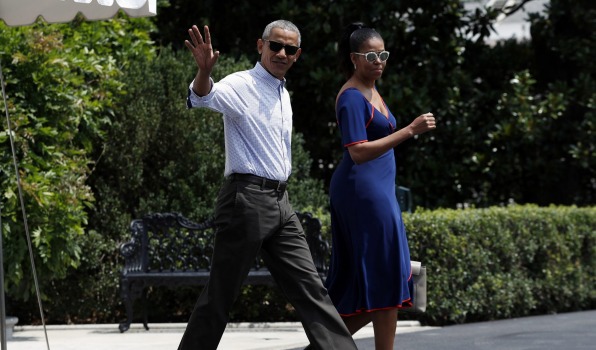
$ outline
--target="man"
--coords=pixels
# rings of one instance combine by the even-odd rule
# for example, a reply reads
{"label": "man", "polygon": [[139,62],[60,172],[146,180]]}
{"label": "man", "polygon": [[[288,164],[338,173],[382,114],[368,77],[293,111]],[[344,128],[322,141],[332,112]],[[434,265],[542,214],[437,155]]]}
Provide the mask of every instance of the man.
{"label": "man", "polygon": [[289,201],[286,189],[286,182],[291,172],[291,147],[292,111],[284,76],[301,54],[299,29],[291,22],[280,20],[270,23],[257,43],[260,60],[252,70],[233,73],[215,84],[210,76],[219,56],[219,51],[213,51],[209,27],[204,26],[204,39],[196,25],[189,30],[190,40],[184,41],[198,65],[198,73],[189,88],[187,107],[205,107],[223,113],[226,156],[224,174],[226,178],[218,196],[215,212],[217,231],[209,281],[201,293],[182,339],[178,350],[216,349],[227,324],[230,308],[239,294],[243,282],[259,251],[274,278],[297,312],[311,344],[317,349],[357,349],[348,331],[328,296],[313,263],[303,230]]}

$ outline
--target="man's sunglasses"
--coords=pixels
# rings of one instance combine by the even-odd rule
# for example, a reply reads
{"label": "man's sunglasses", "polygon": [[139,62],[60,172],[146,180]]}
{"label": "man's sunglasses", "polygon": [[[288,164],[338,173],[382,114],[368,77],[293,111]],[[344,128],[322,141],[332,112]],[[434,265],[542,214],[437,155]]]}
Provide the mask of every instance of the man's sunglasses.
{"label": "man's sunglasses", "polygon": [[280,50],[285,49],[285,53],[288,55],[295,55],[299,49],[300,48],[295,46],[289,45],[285,45],[281,43],[274,41],[263,39],[263,40],[268,42],[269,46],[272,51],[277,52],[282,51]]}
{"label": "man's sunglasses", "polygon": [[389,57],[390,52],[386,51],[376,52],[370,51],[372,52],[362,53],[354,52],[354,54],[364,56],[367,61],[371,63],[376,61],[378,58],[381,62],[385,62]]}

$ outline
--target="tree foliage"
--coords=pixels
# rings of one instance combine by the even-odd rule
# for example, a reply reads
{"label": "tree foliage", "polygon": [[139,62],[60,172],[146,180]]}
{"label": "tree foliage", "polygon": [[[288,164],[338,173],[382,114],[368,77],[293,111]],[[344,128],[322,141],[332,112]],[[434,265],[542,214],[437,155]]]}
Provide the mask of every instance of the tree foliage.
{"label": "tree foliage", "polygon": [[[337,68],[337,41],[344,26],[353,21],[362,21],[380,31],[391,54],[385,74],[376,86],[403,128],[420,113],[432,111],[438,119],[437,131],[406,142],[396,148],[398,171],[397,183],[412,188],[416,205],[432,208],[465,205],[485,206],[510,202],[546,204],[589,204],[594,202],[596,179],[594,159],[594,62],[594,5],[589,1],[552,0],[546,12],[529,15],[533,39],[529,42],[506,41],[491,45],[485,42],[500,12],[484,8],[468,13],[459,0],[393,1],[259,1],[230,6],[214,1],[196,2],[181,0],[162,2],[168,4],[155,19],[159,30],[155,39],[181,48],[190,25],[210,25],[214,44],[224,55],[237,56],[246,53],[256,58],[255,43],[265,25],[275,18],[287,18],[301,28],[303,55],[288,74],[289,86],[294,92],[293,100],[296,129],[304,134],[306,148],[314,157],[313,174],[327,183],[342,153],[334,119],[334,100],[343,80]],[[175,15],[180,20],[175,23],[167,20]]]}
{"label": "tree foliage", "polygon": [[[137,32],[126,32],[131,20],[121,18],[112,21],[100,22],[86,22],[80,19],[67,24],[50,25],[40,21],[29,27],[10,28],[0,23],[0,51],[3,73],[6,78],[7,107],[14,139],[15,150],[24,197],[28,225],[31,234],[41,282],[45,286],[54,278],[63,278],[69,269],[79,266],[82,253],[82,240],[88,216],[88,210],[93,207],[94,197],[87,181],[94,160],[91,156],[95,142],[101,139],[110,121],[115,102],[122,91],[121,73],[131,59],[151,53],[148,29],[152,26],[147,20],[135,20]],[[0,133],[0,146],[3,150],[0,157],[2,216],[8,293],[13,298],[26,300],[30,295],[33,283],[17,186],[7,125],[3,123]]]}
{"label": "tree foliage", "polygon": [[[415,205],[426,207],[487,206],[516,203],[593,205],[596,188],[594,127],[596,122],[595,11],[592,1],[552,0],[546,12],[530,15],[532,38],[530,42],[505,41],[490,45],[484,42],[498,13],[487,9],[467,13],[459,0],[358,1],[262,0],[229,4],[219,1],[161,0],[157,16],[150,20],[121,17],[108,21],[86,22],[81,18],[67,24],[48,25],[40,21],[31,27],[9,28],[0,23],[0,56],[7,83],[8,110],[14,131],[16,150],[43,293],[53,295],[49,317],[59,322],[114,321],[119,318],[118,295],[119,245],[126,235],[130,220],[152,211],[178,211],[197,221],[211,215],[223,171],[222,121],[216,113],[204,110],[186,110],[184,103],[188,84],[197,70],[183,44],[191,24],[210,24],[215,48],[222,52],[214,76],[215,80],[233,71],[249,68],[257,61],[256,42],[266,24],[277,18],[288,18],[301,28],[303,54],[287,76],[294,109],[293,168],[290,193],[295,209],[324,213],[327,202],[324,189],[342,152],[334,114],[335,95],[343,82],[337,68],[337,41],[345,24],[360,20],[379,30],[391,55],[387,68],[377,87],[402,127],[422,112],[434,112],[440,128],[397,146],[398,184],[412,188]],[[27,309],[20,302],[29,296],[32,284],[7,127],[0,128],[0,186],[9,307]],[[249,305],[264,293],[245,291],[247,310],[240,310],[238,316],[255,314]],[[194,300],[190,292],[179,308],[183,313]],[[24,320],[35,319],[33,306],[30,316],[18,315]],[[277,302],[278,296],[266,295],[266,302]]]}

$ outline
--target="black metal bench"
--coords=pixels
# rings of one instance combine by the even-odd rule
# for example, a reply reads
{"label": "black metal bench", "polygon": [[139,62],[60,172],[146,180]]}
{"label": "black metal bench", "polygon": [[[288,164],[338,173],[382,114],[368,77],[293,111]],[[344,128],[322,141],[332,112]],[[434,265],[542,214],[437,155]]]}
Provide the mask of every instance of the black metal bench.
{"label": "black metal bench", "polygon": [[[126,310],[127,320],[119,325],[120,332],[128,331],[133,320],[133,302],[142,296],[143,306],[143,322],[145,329],[149,330],[147,316],[147,288],[155,286],[175,287],[185,285],[195,285],[204,286],[208,280],[215,230],[213,220],[196,223],[177,213],[155,213],[132,221],[130,228],[131,232],[131,240],[120,245],[120,252],[126,261],[120,277],[120,291],[122,300]],[[328,269],[327,260],[330,254],[330,245],[321,235],[321,221],[308,213],[297,213],[304,229],[314,262],[322,278],[325,279]],[[272,277],[260,258],[257,258],[244,283],[248,285],[275,285]]]}

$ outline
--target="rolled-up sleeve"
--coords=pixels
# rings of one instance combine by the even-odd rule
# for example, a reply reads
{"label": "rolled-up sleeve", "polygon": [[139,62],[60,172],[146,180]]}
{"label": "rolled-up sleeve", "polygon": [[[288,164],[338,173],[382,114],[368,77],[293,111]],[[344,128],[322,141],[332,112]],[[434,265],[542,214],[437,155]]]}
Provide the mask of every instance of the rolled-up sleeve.
{"label": "rolled-up sleeve", "polygon": [[205,96],[199,96],[194,92],[193,88],[194,80],[190,83],[188,91],[187,102],[187,108],[207,107],[207,101],[212,98],[214,92],[213,88],[214,82],[212,78],[210,78],[210,84],[211,88],[209,94]]}

